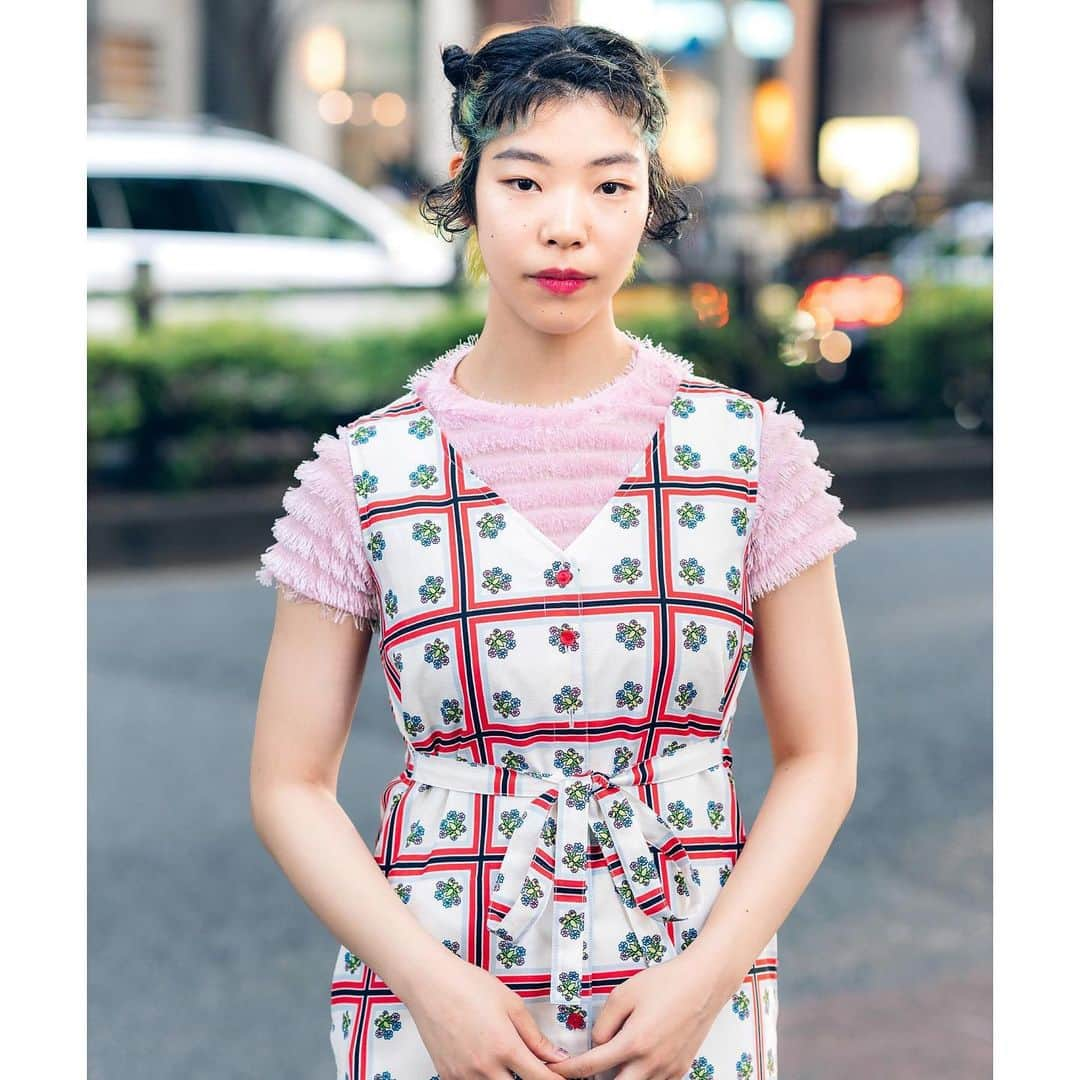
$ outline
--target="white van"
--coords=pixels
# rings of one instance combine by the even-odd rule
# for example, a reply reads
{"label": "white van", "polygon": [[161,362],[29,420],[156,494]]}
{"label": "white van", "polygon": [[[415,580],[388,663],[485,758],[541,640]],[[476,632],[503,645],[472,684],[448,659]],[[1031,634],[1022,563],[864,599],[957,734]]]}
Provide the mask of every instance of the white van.
{"label": "white van", "polygon": [[[164,300],[201,297],[206,301],[249,293],[309,300],[346,291],[354,308],[358,294],[371,290],[437,289],[450,284],[458,273],[453,246],[333,169],[262,136],[212,123],[90,118],[87,137],[87,299],[125,300],[135,281],[136,263],[148,263],[152,290]],[[415,295],[404,302],[415,317]]]}

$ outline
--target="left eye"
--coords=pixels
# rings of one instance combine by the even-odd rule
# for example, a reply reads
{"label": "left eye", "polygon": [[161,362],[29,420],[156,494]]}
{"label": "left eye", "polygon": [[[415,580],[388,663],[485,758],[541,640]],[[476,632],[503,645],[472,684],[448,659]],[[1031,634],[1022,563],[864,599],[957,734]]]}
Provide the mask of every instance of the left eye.
{"label": "left eye", "polygon": [[[631,190],[630,185],[620,182],[610,181],[600,183],[600,188],[614,188],[618,189]],[[525,184],[532,185],[536,182],[528,178],[514,178],[502,182],[507,184],[516,185]],[[530,188],[517,187],[515,190],[524,193],[530,190]],[[605,194],[612,195],[616,194],[616,191],[605,191]]]}

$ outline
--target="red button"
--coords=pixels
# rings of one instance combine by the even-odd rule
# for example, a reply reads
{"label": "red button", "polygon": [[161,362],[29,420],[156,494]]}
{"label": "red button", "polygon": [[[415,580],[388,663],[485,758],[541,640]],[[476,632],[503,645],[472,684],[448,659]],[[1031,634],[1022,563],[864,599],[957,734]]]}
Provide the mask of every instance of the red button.
{"label": "red button", "polygon": [[560,633],[560,640],[563,645],[571,645],[575,643],[576,639],[576,633],[571,629],[563,629]]}
{"label": "red button", "polygon": [[555,578],[559,585],[565,585],[571,581],[573,577],[572,573],[569,569],[563,568],[556,571]]}

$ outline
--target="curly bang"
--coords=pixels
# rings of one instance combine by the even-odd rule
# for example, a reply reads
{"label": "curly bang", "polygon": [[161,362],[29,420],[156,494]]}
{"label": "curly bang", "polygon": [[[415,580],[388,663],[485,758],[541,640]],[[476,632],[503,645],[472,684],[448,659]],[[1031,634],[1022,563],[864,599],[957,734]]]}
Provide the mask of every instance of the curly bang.
{"label": "curly bang", "polygon": [[618,114],[634,119],[649,154],[649,213],[643,234],[650,239],[666,241],[679,238],[679,226],[691,218],[686,202],[675,193],[676,184],[656,151],[669,111],[658,61],[630,40],[610,30],[592,25],[559,26],[534,25],[494,37],[473,55],[454,44],[441,49],[444,74],[454,88],[451,109],[452,144],[465,155],[457,176],[427,191],[421,198],[420,212],[444,240],[473,226],[476,217],[475,182],[483,147],[502,132],[514,130],[546,102],[597,94]]}

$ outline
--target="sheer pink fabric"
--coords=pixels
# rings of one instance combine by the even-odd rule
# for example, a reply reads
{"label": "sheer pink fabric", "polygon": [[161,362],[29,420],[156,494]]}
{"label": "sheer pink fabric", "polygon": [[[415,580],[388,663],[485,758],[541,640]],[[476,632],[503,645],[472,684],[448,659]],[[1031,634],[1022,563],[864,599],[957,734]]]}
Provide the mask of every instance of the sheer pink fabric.
{"label": "sheer pink fabric", "polygon": [[[619,376],[587,395],[549,406],[484,401],[464,393],[453,380],[454,367],[474,342],[471,338],[449,350],[408,379],[407,388],[419,395],[452,445],[479,476],[560,547],[566,547],[596,515],[626,477],[656,430],[681,379],[694,372],[689,361],[645,340],[631,337],[635,347],[630,364]],[[337,435],[324,434],[314,445],[315,457],[302,463],[294,474],[301,484],[286,491],[283,502],[286,513],[273,524],[274,543],[263,555],[256,576],[261,584],[280,587],[288,598],[318,601],[327,617],[378,621],[378,589],[363,551],[354,497],[348,448],[339,427]],[[757,511],[748,543],[748,582],[753,601],[857,537],[855,530],[840,519],[841,500],[827,491],[833,475],[817,463],[818,445],[802,436],[803,422],[792,410],[778,412],[776,398],[769,398],[761,437]]]}

